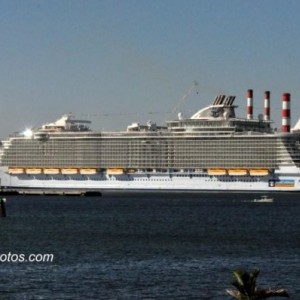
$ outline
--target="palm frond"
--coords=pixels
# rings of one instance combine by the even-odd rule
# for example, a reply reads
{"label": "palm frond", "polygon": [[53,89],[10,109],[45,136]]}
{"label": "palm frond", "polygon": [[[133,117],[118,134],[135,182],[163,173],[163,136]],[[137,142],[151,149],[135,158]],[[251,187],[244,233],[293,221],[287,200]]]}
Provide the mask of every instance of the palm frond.
{"label": "palm frond", "polygon": [[272,297],[282,297],[289,298],[289,296],[288,292],[284,289],[275,289],[268,288],[264,289],[261,289],[257,291],[257,293],[261,298],[258,299],[264,299]]}
{"label": "palm frond", "polygon": [[236,288],[236,290],[228,289],[226,291],[228,294],[238,300],[263,300],[272,297],[282,297],[289,298],[289,295],[285,289],[274,289],[268,288],[262,289],[258,289],[256,285],[258,276],[260,273],[260,269],[255,269],[251,272],[247,272],[243,270],[239,270],[233,271],[234,279],[231,284]]}

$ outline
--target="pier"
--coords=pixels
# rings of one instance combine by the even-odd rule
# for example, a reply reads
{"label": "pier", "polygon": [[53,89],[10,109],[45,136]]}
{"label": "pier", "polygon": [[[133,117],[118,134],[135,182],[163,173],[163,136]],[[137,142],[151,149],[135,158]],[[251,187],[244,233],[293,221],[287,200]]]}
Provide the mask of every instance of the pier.
{"label": "pier", "polygon": [[76,189],[12,189],[6,189],[1,191],[2,196],[3,195],[41,195],[50,196],[55,195],[60,196],[58,195],[65,196],[102,196],[102,194],[100,191],[92,190],[91,191]]}

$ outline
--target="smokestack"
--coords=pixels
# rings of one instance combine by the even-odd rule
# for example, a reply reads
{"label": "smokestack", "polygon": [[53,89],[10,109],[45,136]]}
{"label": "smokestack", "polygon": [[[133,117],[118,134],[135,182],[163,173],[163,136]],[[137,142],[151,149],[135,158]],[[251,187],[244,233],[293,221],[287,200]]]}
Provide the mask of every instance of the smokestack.
{"label": "smokestack", "polygon": [[264,120],[266,121],[270,121],[270,91],[265,91],[264,102]]}
{"label": "smokestack", "polygon": [[253,119],[253,90],[251,89],[250,88],[247,92],[247,119],[249,120]]}
{"label": "smokestack", "polygon": [[282,132],[290,132],[290,94],[288,93],[284,93],[282,96]]}

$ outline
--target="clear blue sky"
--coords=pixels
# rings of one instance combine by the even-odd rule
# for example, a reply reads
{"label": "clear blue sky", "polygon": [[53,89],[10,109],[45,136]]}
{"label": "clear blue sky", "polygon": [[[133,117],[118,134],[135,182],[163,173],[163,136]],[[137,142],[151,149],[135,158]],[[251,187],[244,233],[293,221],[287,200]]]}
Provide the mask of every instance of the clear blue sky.
{"label": "clear blue sky", "polygon": [[[167,112],[172,110],[192,86],[195,79],[199,82],[198,93],[192,92],[179,109],[187,116],[211,102],[217,94],[223,93],[237,96],[236,102],[240,116],[245,116],[246,89],[254,88],[254,115],[262,112],[264,90],[271,90],[271,116],[275,121],[276,126],[280,126],[281,96],[282,92],[290,92],[292,97],[292,125],[300,118],[300,17],[300,1],[296,0],[97,0],[35,0],[0,0],[0,137],[3,138],[15,131],[53,121],[65,113],[71,112],[79,118],[88,118],[92,120],[94,129],[106,130],[123,129],[132,121],[146,122],[151,119],[160,123],[168,116]],[[147,114],[150,112],[162,112],[159,114]]]}

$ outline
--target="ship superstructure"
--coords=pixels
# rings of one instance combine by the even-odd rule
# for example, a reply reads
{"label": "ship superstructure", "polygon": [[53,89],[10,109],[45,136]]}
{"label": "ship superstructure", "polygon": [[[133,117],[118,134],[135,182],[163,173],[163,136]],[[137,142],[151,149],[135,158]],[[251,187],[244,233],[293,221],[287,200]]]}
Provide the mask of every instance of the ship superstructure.
{"label": "ship superstructure", "polygon": [[117,190],[217,190],[296,191],[300,190],[300,136],[297,124],[294,131],[290,132],[289,94],[283,94],[282,127],[281,133],[273,129],[270,117],[270,93],[266,92],[264,102],[264,115],[257,119],[253,119],[253,90],[249,90],[247,96],[247,118],[238,118],[235,113],[234,96],[218,95],[212,104],[200,110],[189,118],[184,118],[179,113],[178,120],[166,121],[166,126],[159,126],[149,121],[145,126],[134,122],[124,132],[94,132],[89,127],[89,121],[76,120],[69,113],[53,123],[46,124],[37,129],[13,135],[2,141],[0,152],[0,174],[2,190],[51,192],[65,190],[90,191]]}

